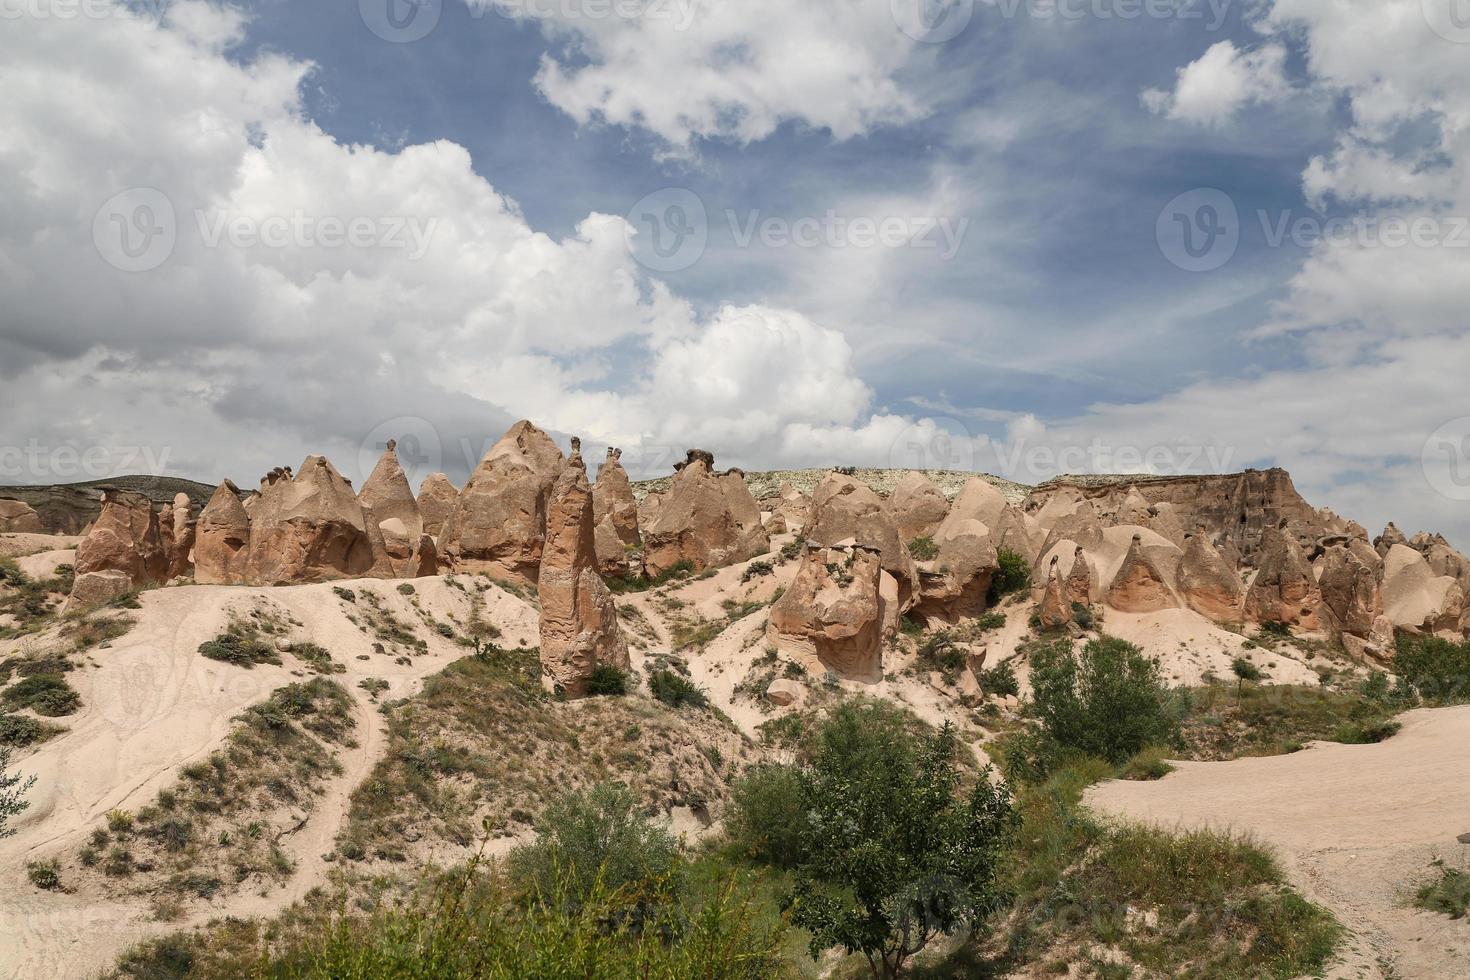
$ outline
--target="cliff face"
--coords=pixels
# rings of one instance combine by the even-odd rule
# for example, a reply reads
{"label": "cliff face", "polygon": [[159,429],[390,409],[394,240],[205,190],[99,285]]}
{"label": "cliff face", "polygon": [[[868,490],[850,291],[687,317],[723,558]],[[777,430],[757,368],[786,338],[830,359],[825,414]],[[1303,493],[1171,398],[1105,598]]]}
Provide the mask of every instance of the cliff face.
{"label": "cliff face", "polygon": [[1059,478],[1034,488],[1024,504],[1028,513],[1038,511],[1050,500],[1061,495],[1080,495],[1091,504],[1105,525],[1113,522],[1126,507],[1131,491],[1140,495],[1149,505],[1170,504],[1186,531],[1203,525],[1217,542],[1228,543],[1249,561],[1259,552],[1264,531],[1286,519],[1288,528],[1300,537],[1312,538],[1338,530],[1301,497],[1285,469],[1251,470],[1235,474],[1168,477],[1142,476]]}

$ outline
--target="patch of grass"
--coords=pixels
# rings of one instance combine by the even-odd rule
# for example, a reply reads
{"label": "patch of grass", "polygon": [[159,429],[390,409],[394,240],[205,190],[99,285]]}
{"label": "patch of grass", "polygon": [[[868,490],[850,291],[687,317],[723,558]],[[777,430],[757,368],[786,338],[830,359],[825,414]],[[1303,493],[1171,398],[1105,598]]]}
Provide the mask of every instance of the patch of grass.
{"label": "patch of grass", "polygon": [[928,536],[914,538],[906,545],[910,556],[916,561],[931,561],[937,559],[939,555],[939,549],[933,538]]}
{"label": "patch of grass", "polygon": [[1079,803],[1089,784],[1112,775],[1113,768],[1100,760],[1080,760],[1057,770],[1045,783],[1022,786],[1017,797],[1023,822],[1012,884],[1016,900],[1006,947],[1009,968],[1068,959],[1068,951],[1091,946],[1112,948],[1122,955],[1130,975],[1185,975],[1227,978],[1292,977],[1321,973],[1343,932],[1331,915],[1290,890],[1273,856],[1252,841],[1206,831],[1176,833],[1145,826],[1100,824]]}
{"label": "patch of grass", "polygon": [[283,881],[293,870],[277,843],[280,836],[296,828],[300,813],[309,812],[328,781],[342,772],[334,749],[353,746],[353,700],[339,684],[322,677],[286,686],[236,717],[224,747],[202,760],[183,766],[178,783],[160,792],[156,803],[135,813],[112,810],[79,855],[84,865],[101,863],[105,874],[125,880],[125,892],[182,902],[230,891],[264,880]]}
{"label": "patch of grass", "polygon": [[74,619],[69,616],[68,621],[61,630],[60,637],[70,642],[74,650],[81,651],[103,646],[125,635],[137,624],[132,617],[113,615],[86,614]]}
{"label": "patch of grass", "polygon": [[610,578],[605,581],[609,590],[615,594],[624,594],[649,591],[666,585],[674,581],[688,578],[693,575],[695,566],[691,561],[683,560],[652,578],[642,575],[631,578]]}
{"label": "patch of grass", "polygon": [[708,698],[705,692],[691,681],[675,672],[667,670],[657,670],[649,678],[650,692],[655,699],[672,708],[678,709],[687,706],[701,708],[708,706]]}
{"label": "patch of grass", "polygon": [[1006,617],[1003,613],[992,611],[983,614],[974,621],[974,628],[981,632],[993,631],[1004,627],[1006,623]]}
{"label": "patch of grass", "polygon": [[628,681],[626,673],[616,667],[606,664],[599,664],[592,672],[587,683],[587,693],[594,696],[622,696],[627,693]]}
{"label": "patch of grass", "polygon": [[770,561],[757,560],[750,563],[742,574],[741,581],[747,583],[757,578],[774,574],[774,569]]}
{"label": "patch of grass", "polygon": [[335,661],[329,652],[324,647],[312,642],[293,643],[289,652],[316,674],[325,675],[346,673],[346,666]]}
{"label": "patch of grass", "polygon": [[1186,750],[1181,758],[1210,761],[1228,760],[1241,757],[1285,754],[1299,750],[1307,741],[1318,740],[1363,744],[1388,738],[1398,730],[1398,723],[1391,720],[1396,707],[1358,692],[1338,692],[1307,685],[1240,686],[1235,683],[1219,682],[1188,691],[1189,709],[1182,724]]}
{"label": "patch of grass", "polygon": [[0,705],[12,710],[27,708],[44,717],[60,717],[74,714],[81,705],[80,697],[63,676],[56,674],[37,674],[24,678],[0,692]]}
{"label": "patch of grass", "polygon": [[1416,694],[1432,705],[1451,705],[1470,701],[1470,640],[1455,642],[1436,637],[1405,637],[1399,639],[1394,663],[1397,674]]}
{"label": "patch of grass", "polygon": [[198,652],[205,658],[249,669],[258,664],[282,665],[282,660],[272,640],[262,634],[260,627],[256,623],[233,617],[225,632],[200,645]]}
{"label": "patch of grass", "polygon": [[20,715],[0,714],[0,747],[24,748],[42,743],[64,732],[65,728]]}
{"label": "patch of grass", "polygon": [[1123,779],[1138,781],[1151,781],[1160,779],[1174,771],[1175,767],[1167,761],[1171,753],[1169,749],[1157,746],[1144,748],[1122,767],[1120,774]]}
{"label": "patch of grass", "polygon": [[1436,860],[1433,865],[1436,870],[1436,875],[1417,890],[1414,903],[1417,907],[1448,916],[1453,919],[1464,919],[1470,912],[1470,873],[1446,866],[1442,860]]}
{"label": "patch of grass", "polygon": [[676,652],[692,649],[698,650],[703,648],[723,633],[730,621],[699,620],[694,622],[676,621],[672,626],[672,649]]}

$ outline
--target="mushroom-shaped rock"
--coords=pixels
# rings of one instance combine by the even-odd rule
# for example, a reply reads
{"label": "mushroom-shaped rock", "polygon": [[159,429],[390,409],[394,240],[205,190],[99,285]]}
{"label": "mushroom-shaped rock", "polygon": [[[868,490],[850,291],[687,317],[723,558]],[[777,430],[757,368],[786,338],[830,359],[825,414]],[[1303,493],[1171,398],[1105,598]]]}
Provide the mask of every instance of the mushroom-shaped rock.
{"label": "mushroom-shaped rock", "polygon": [[1277,622],[1309,629],[1321,629],[1324,625],[1322,618],[1322,596],[1314,574],[1293,533],[1289,532],[1283,520],[1281,526],[1266,528],[1262,535],[1258,559],[1258,571],[1246,594],[1244,609],[1246,619],[1256,622]]}
{"label": "mushroom-shaped rock", "polygon": [[722,567],[752,558],[769,550],[769,536],[763,525],[760,508],[739,473],[716,474],[712,470],[712,455],[699,450],[690,450],[675,476],[670,489],[658,506],[651,523],[643,526],[646,575],[656,577],[686,561],[697,571]]}
{"label": "mushroom-shaped rock", "polygon": [[949,501],[924,473],[910,470],[898,483],[885,504],[903,542],[908,542],[918,538],[932,536],[949,512]]}
{"label": "mushroom-shaped rock", "polygon": [[548,510],[538,589],[540,609],[540,654],[543,678],[548,689],[559,690],[571,697],[584,697],[591,674],[602,664],[628,671],[630,662],[627,645],[619,624],[614,601],[597,568],[592,493],[580,454],[575,452],[554,484]]}
{"label": "mushroom-shaped rock", "polygon": [[19,500],[0,498],[0,533],[43,533],[43,525],[39,514],[28,504]]}
{"label": "mushroom-shaped rock", "polygon": [[298,474],[270,482],[251,516],[250,551],[247,579],[255,584],[274,585],[357,577],[369,574],[374,568],[374,553],[363,511],[351,486],[323,456],[307,457]]}
{"label": "mushroom-shaped rock", "polygon": [[1109,587],[1106,598],[1107,605],[1124,612],[1143,613],[1178,607],[1179,601],[1169,586],[1164,572],[1144,545],[1141,534],[1134,534],[1129,549]]}
{"label": "mushroom-shaped rock", "polygon": [[1096,600],[1098,592],[1098,576],[1082,546],[1075,546],[1072,566],[1067,575],[1064,588],[1066,599],[1069,605],[1074,604],[1089,606]]}
{"label": "mushroom-shaped rock", "polygon": [[882,573],[881,554],[875,549],[859,545],[829,549],[809,543],[792,583],[769,611],[768,639],[779,648],[816,656],[828,669],[845,678],[876,682],[882,679],[881,650],[884,614],[880,585]]}
{"label": "mushroom-shaped rock", "polygon": [[358,494],[362,507],[370,508],[380,525],[389,521],[398,521],[397,529],[406,534],[408,541],[408,551],[412,551],[424,530],[422,516],[416,499],[396,454],[396,442],[389,440],[385,451]]}
{"label": "mushroom-shaped rock", "polygon": [[613,531],[624,545],[637,545],[641,543],[638,507],[627,472],[620,462],[621,449],[609,448],[605,459],[599,468],[593,491],[595,523],[599,526],[610,520]]}
{"label": "mushroom-shaped rock", "polygon": [[194,549],[195,581],[201,584],[240,584],[246,580],[250,551],[251,521],[240,499],[238,489],[227,479],[218,487],[201,514],[197,525]]}
{"label": "mushroom-shaped rock", "polygon": [[1038,614],[1041,627],[1047,630],[1053,630],[1061,628],[1073,621],[1072,609],[1066,598],[1065,589],[1059,568],[1059,559],[1054,555],[1049,564],[1047,577]]}
{"label": "mushroom-shaped rock", "polygon": [[437,538],[440,534],[455,506],[459,492],[444,473],[433,473],[426,477],[421,485],[417,500],[424,532]]}
{"label": "mushroom-shaped rock", "polygon": [[551,438],[526,420],[515,424],[479,464],[456,501],[438,539],[441,560],[456,570],[477,571],[535,584],[543,548],[548,503],[553,486],[567,462]]}
{"label": "mushroom-shaped rock", "polygon": [[1238,574],[1213,546],[1205,529],[1201,528],[1186,537],[1183,557],[1179,565],[1177,586],[1179,595],[1189,608],[1213,620],[1221,622],[1234,621],[1240,618],[1245,587]]}
{"label": "mushroom-shaped rock", "polygon": [[167,551],[161,536],[158,517],[147,496],[103,486],[101,493],[101,513],[76,549],[74,590],[67,604],[68,609],[99,602],[127,592],[166,581],[169,568]]}

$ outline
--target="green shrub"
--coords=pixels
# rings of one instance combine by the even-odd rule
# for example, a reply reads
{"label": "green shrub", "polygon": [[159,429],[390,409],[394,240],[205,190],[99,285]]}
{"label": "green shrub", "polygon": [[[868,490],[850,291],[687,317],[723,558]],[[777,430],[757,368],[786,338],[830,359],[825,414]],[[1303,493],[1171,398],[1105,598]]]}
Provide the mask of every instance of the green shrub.
{"label": "green shrub", "polygon": [[1260,624],[1261,633],[1268,637],[1281,638],[1290,638],[1292,634],[1290,626],[1284,622],[1268,620]]}
{"label": "green shrub", "polygon": [[1125,764],[1120,772],[1123,779],[1141,781],[1159,780],[1176,769],[1167,760],[1170,751],[1164,747],[1151,746],[1143,749]]}
{"label": "green shrub", "polygon": [[627,693],[627,675],[621,670],[611,665],[605,664],[599,664],[592,672],[587,683],[587,693],[594,696],[621,696]]}
{"label": "green shrub", "polygon": [[28,579],[14,560],[8,557],[0,557],[0,582],[16,588],[24,587],[28,583]]}
{"label": "green shrub", "polygon": [[1030,586],[1031,578],[1031,568],[1030,563],[1025,556],[1005,548],[998,550],[999,569],[992,579],[987,597],[989,604],[993,605],[1006,596],[1023,590]]}
{"label": "green shrub", "polygon": [[931,561],[937,559],[939,554],[939,548],[932,537],[925,536],[916,538],[910,541],[907,546],[910,556],[917,561]]}
{"label": "green shrub", "polygon": [[0,746],[22,748],[44,741],[64,730],[57,726],[46,724],[25,716],[6,714],[0,714]]}
{"label": "green shrub", "polygon": [[45,717],[58,717],[73,714],[81,705],[80,697],[70,686],[64,677],[58,674],[36,674],[22,679],[0,693],[0,703],[11,709],[28,708]]}
{"label": "green shrub", "polygon": [[847,703],[837,708],[818,732],[812,759],[800,772],[808,826],[792,904],[792,922],[811,933],[810,951],[815,958],[834,946],[864,954],[875,976],[896,977],[913,954],[938,937],[965,925],[977,930],[1003,904],[1000,876],[1011,837],[1013,812],[1008,794],[983,773],[968,793],[960,793],[956,734],[952,725],[931,737],[917,739],[891,714],[868,704]]}
{"label": "green shrub", "polygon": [[258,664],[280,665],[282,661],[272,642],[260,635],[259,630],[252,625],[239,621],[231,622],[226,632],[204,643],[198,648],[198,652],[206,658],[249,669]]}
{"label": "green shrub", "polygon": [[772,565],[769,561],[761,560],[757,560],[751,562],[742,574],[741,582],[747,583],[756,578],[774,574],[774,569]]}
{"label": "green shrub", "polygon": [[687,706],[702,708],[708,704],[708,698],[705,692],[691,681],[670,670],[657,670],[650,677],[649,682],[650,692],[655,699],[675,709]]}
{"label": "green shrub", "polygon": [[1003,613],[992,611],[983,614],[974,621],[975,628],[983,632],[993,631],[1004,627],[1006,623],[1006,617]]}
{"label": "green shrub", "polygon": [[1421,886],[1416,894],[1415,905],[1421,908],[1446,915],[1453,919],[1463,919],[1470,913],[1470,875],[1464,871],[1448,867],[1438,859],[1434,864],[1438,872],[1437,877]]}
{"label": "green shrub", "polygon": [[1456,642],[1437,637],[1404,637],[1399,638],[1394,668],[1400,678],[1425,700],[1438,705],[1459,703],[1470,700],[1470,640]]}
{"label": "green shrub", "polygon": [[1369,720],[1345,723],[1334,730],[1330,740],[1345,744],[1375,744],[1386,740],[1397,734],[1403,728],[1400,722],[1384,719]]}
{"label": "green shrub", "polygon": [[44,861],[26,863],[27,875],[32,885],[39,889],[46,890],[58,890],[61,886],[60,865],[55,859]]}
{"label": "green shrub", "polygon": [[414,585],[410,583],[402,583],[397,588],[398,593],[405,596],[410,596],[415,594],[416,590]]}
{"label": "green shrub", "polygon": [[763,765],[752,769],[734,783],[725,819],[726,832],[732,843],[741,853],[758,861],[791,869],[801,862],[805,854],[802,840],[806,824],[801,774],[793,766]]}
{"label": "green shrub", "polygon": [[1033,711],[1040,720],[1044,734],[1066,750],[1102,758],[1119,766],[1148,745],[1179,744],[1182,706],[1164,684],[1158,663],[1144,656],[1136,646],[1116,638],[1106,637],[1088,642],[1078,655],[1066,640],[1041,647],[1032,657]]}
{"label": "green shrub", "polygon": [[981,689],[985,694],[1000,697],[1012,697],[1019,696],[1020,689],[1018,679],[1010,662],[1003,662],[992,668],[982,670],[979,679]]}
{"label": "green shrub", "polygon": [[513,881],[530,895],[544,902],[556,898],[577,906],[591,898],[600,886],[610,892],[626,890],[664,899],[676,894],[682,884],[677,840],[637,810],[637,799],[621,784],[601,784],[589,790],[569,793],[552,802],[537,822],[538,840],[512,850],[508,861]]}

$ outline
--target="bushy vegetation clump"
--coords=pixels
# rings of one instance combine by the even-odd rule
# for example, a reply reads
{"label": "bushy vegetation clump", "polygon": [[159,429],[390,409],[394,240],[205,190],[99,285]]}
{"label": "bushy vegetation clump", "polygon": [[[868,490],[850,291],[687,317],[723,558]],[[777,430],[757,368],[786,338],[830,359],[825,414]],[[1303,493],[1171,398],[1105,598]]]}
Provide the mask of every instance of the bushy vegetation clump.
{"label": "bushy vegetation clump", "polygon": [[1031,563],[1024,555],[1002,547],[998,552],[999,569],[992,579],[987,596],[989,604],[994,605],[1002,598],[1026,589],[1031,583]]}
{"label": "bushy vegetation clump", "polygon": [[1403,682],[1420,698],[1432,705],[1450,705],[1470,701],[1470,640],[1454,641],[1432,636],[1399,637],[1394,665],[1394,669]]}

